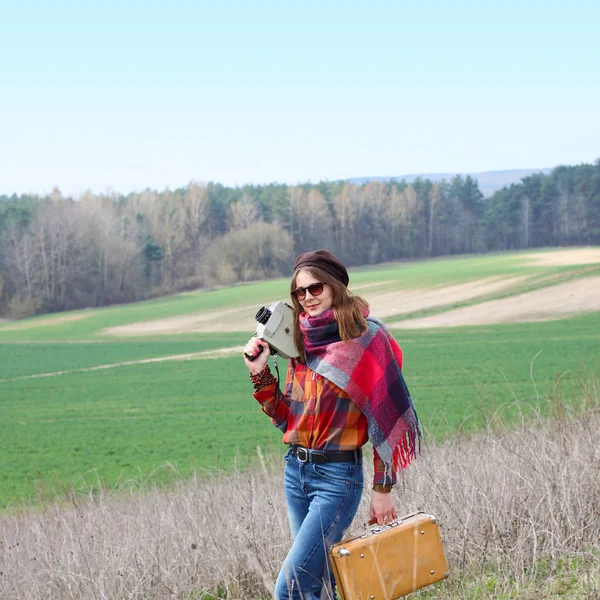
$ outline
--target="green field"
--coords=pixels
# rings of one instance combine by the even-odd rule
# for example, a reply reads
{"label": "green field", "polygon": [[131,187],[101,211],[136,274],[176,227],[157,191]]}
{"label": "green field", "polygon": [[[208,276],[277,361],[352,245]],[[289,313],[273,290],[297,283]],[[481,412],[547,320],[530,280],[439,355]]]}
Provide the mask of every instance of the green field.
{"label": "green field", "polygon": [[[214,468],[251,463],[259,445],[269,451],[282,451],[281,436],[253,399],[246,369],[239,357],[126,365],[100,370],[84,370],[95,366],[197,352],[242,344],[252,332],[217,334],[187,334],[120,340],[102,334],[105,327],[191,313],[247,305],[250,313],[263,303],[286,297],[288,280],[279,280],[201,293],[192,293],[126,306],[80,311],[84,318],[66,321],[61,314],[0,325],[0,508],[27,501],[41,493],[51,497],[69,484],[85,487],[150,477],[160,481],[189,474],[193,468],[214,472]],[[560,376],[559,393],[568,396],[575,394],[581,380],[600,367],[600,312],[557,321],[445,329],[395,331],[405,354],[405,375],[429,438],[453,434],[459,427],[474,428],[497,406],[512,404],[517,397],[523,406],[537,402],[537,395],[551,394]],[[512,254],[383,266],[350,272],[354,286],[378,282],[379,289],[408,289],[461,282],[493,275],[582,276],[582,267],[533,267],[523,265],[518,254]],[[51,377],[27,378],[32,375],[67,371]]]}

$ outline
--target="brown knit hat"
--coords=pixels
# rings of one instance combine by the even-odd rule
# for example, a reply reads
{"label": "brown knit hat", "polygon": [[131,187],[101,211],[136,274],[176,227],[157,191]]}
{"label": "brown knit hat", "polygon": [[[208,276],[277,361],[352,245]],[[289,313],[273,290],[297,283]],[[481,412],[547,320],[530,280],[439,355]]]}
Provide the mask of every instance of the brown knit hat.
{"label": "brown knit hat", "polygon": [[319,250],[307,252],[300,255],[296,258],[294,265],[294,271],[304,268],[317,267],[328,273],[340,281],[347,287],[350,279],[346,268],[340,260],[327,250],[319,249]]}

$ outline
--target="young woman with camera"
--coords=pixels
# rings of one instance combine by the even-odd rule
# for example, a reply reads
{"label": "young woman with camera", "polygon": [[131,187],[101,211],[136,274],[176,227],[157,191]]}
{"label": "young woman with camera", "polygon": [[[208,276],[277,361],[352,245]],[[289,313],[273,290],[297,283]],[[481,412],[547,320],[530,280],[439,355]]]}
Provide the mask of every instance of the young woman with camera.
{"label": "young woman with camera", "polygon": [[396,481],[396,472],[408,465],[417,452],[421,435],[417,415],[402,376],[402,351],[381,321],[370,317],[367,302],[348,291],[349,275],[343,263],[327,250],[316,250],[296,257],[291,285],[291,294],[294,311],[294,339],[299,356],[289,362],[285,391],[281,391],[267,363],[270,352],[268,343],[254,336],[244,348],[244,359],[255,388],[254,395],[273,422],[283,433],[283,442],[288,444],[284,482],[293,543],[277,579],[275,594],[278,600],[317,600],[331,573],[327,559],[327,548],[340,540],[356,514],[364,485],[361,447],[369,440],[373,443],[374,473],[369,514],[381,525],[396,519],[396,509],[391,491]]}

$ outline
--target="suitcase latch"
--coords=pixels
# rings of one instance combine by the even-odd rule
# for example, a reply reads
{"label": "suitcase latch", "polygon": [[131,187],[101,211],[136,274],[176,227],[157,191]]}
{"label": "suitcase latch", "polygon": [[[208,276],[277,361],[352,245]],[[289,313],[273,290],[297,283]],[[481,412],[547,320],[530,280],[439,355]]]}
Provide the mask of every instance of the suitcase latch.
{"label": "suitcase latch", "polygon": [[[398,519],[396,520],[391,522],[387,524],[381,525],[377,525],[373,527],[371,527],[371,533],[372,535],[381,533],[390,529],[402,523],[402,519]],[[362,537],[366,537],[368,536],[364,536]]]}
{"label": "suitcase latch", "polygon": [[349,552],[346,548],[342,547],[343,548],[339,548],[337,552],[339,558],[340,557],[341,558],[350,556],[350,550]]}

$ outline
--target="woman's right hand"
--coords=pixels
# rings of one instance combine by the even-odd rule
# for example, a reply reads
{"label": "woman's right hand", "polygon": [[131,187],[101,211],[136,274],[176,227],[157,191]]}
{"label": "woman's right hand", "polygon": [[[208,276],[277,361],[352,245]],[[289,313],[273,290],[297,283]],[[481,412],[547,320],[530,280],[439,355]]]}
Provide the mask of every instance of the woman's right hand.
{"label": "woman's right hand", "polygon": [[[264,369],[267,364],[270,354],[270,349],[268,343],[256,337],[252,337],[245,346],[243,351],[245,364],[252,374],[258,374]],[[263,351],[251,362],[245,355],[256,356],[262,346]]]}

